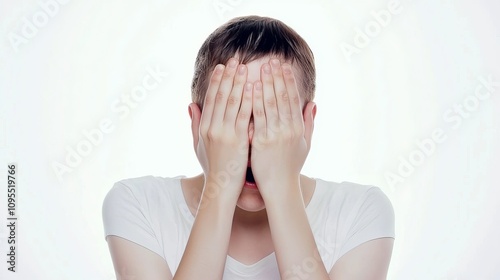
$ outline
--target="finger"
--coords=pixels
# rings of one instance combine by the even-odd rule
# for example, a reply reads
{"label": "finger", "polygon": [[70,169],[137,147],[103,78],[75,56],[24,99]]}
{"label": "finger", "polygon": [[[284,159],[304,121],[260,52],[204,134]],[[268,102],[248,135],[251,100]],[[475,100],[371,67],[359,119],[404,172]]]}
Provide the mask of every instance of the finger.
{"label": "finger", "polygon": [[289,100],[291,118],[297,131],[303,127],[303,117],[302,113],[300,92],[299,92],[294,74],[293,73],[292,68],[290,64],[284,63],[282,66],[285,83],[288,94]]}
{"label": "finger", "polygon": [[277,108],[277,104],[276,97],[274,91],[273,77],[271,72],[271,68],[269,64],[265,63],[262,67],[261,71],[262,87],[263,98],[265,115],[266,117],[266,125],[267,129],[273,129],[277,128],[278,122],[279,121]]}
{"label": "finger", "polygon": [[240,139],[245,139],[245,142],[248,138],[248,131],[249,123],[252,112],[252,106],[253,102],[252,100],[253,84],[249,82],[245,84],[244,93],[243,91],[241,106],[239,110],[236,122],[236,132]]}
{"label": "finger", "polygon": [[235,58],[231,58],[228,62],[222,75],[222,79],[218,90],[215,96],[214,109],[211,122],[213,124],[222,124],[224,117],[227,104],[227,100],[233,86],[233,81],[237,66],[238,62]]}
{"label": "finger", "polygon": [[204,132],[208,131],[212,117],[215,101],[215,97],[218,91],[222,77],[222,73],[224,72],[225,66],[221,64],[217,65],[212,73],[208,87],[206,93],[202,110],[202,112],[200,129]]}
{"label": "finger", "polygon": [[230,124],[234,127],[236,122],[236,118],[240,109],[240,106],[242,102],[242,97],[247,76],[247,67],[244,65],[239,65],[236,74],[234,78],[234,83],[230,94],[227,101],[227,105],[224,118],[224,123]]}
{"label": "finger", "polygon": [[[253,94],[253,111],[254,127],[254,131],[253,138],[259,137],[266,136],[266,128],[267,124],[266,121],[266,113],[265,113],[263,96],[262,87],[263,89],[262,82],[258,81],[254,83]],[[252,138],[252,144],[254,141]]]}
{"label": "finger", "polygon": [[274,90],[276,98],[277,104],[277,108],[279,120],[285,123],[291,123],[290,106],[289,97],[288,93],[283,77],[282,68],[278,59],[272,59],[271,62],[272,73],[274,84]]}

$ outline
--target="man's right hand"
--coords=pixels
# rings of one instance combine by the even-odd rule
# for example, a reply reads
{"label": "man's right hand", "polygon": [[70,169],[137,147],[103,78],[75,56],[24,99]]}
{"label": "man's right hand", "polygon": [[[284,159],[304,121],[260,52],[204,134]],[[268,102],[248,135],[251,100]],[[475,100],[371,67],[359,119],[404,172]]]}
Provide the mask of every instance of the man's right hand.
{"label": "man's right hand", "polygon": [[199,135],[196,147],[196,153],[205,174],[205,184],[203,194],[203,199],[209,199],[218,196],[222,196],[232,202],[236,203],[244,184],[249,152],[248,128],[252,109],[252,93],[253,85],[247,82],[247,66],[239,65],[238,59],[232,58],[225,65],[217,65],[214,70],[210,79],[199,124]]}

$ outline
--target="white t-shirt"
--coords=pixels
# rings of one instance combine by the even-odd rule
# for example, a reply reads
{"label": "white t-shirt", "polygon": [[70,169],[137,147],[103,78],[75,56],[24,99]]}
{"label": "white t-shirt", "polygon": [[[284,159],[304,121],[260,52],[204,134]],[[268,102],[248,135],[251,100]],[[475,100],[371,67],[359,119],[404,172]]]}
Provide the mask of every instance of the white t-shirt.
{"label": "white t-shirt", "polygon": [[[181,176],[170,178],[147,176],[138,178],[128,179],[117,182],[108,193],[103,202],[103,220],[105,236],[114,235],[124,238],[140,245],[156,253],[166,261],[173,275],[175,274],[186,246],[194,220],[193,216],[188,207],[181,188]],[[378,187],[368,186],[345,182],[337,183],[316,179],[316,187],[306,210],[311,228],[322,259],[328,272],[339,258],[352,249],[369,240],[386,237],[395,238],[393,207],[388,198]],[[275,256],[273,252],[253,265],[245,265],[227,255],[223,280],[250,279],[270,280],[280,279]]]}

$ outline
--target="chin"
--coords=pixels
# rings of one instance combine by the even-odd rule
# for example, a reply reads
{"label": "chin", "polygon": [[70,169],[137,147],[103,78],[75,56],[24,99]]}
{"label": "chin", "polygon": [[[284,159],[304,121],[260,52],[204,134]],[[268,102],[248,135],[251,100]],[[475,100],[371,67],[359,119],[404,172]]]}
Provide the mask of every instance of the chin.
{"label": "chin", "polygon": [[250,189],[243,187],[243,188],[242,192],[241,192],[237,202],[237,207],[245,211],[252,212],[257,212],[262,210],[265,209],[265,204],[263,199],[260,193],[257,189]]}

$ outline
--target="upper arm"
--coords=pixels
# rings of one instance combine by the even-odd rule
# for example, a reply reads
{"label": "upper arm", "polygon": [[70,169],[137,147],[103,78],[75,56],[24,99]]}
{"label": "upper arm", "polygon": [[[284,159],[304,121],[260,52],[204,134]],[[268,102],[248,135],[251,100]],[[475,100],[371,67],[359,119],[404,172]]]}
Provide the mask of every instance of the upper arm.
{"label": "upper arm", "polygon": [[160,280],[172,280],[172,275],[168,266],[164,259],[160,256],[152,251],[126,239],[113,235],[109,235],[107,238],[108,245],[116,274],[117,280],[130,280],[137,279]]}
{"label": "upper arm", "polygon": [[356,247],[341,257],[334,265],[329,274],[331,280],[386,280],[388,269],[391,258],[394,240],[393,238],[379,238],[364,243]]}
{"label": "upper arm", "polygon": [[386,195],[378,188],[370,188],[360,199],[350,211],[353,215],[353,219],[349,221],[345,239],[339,251],[339,258],[334,264],[330,272],[330,279],[341,280],[379,280],[386,279],[394,242],[395,220],[394,210],[390,201]]}
{"label": "upper arm", "polygon": [[161,280],[172,280],[172,275],[163,254],[163,250],[158,241],[152,223],[151,212],[143,202],[145,193],[139,192],[135,192],[128,186],[118,181],[104,198],[102,211],[104,230],[117,278],[120,280],[137,280],[142,279]]}

